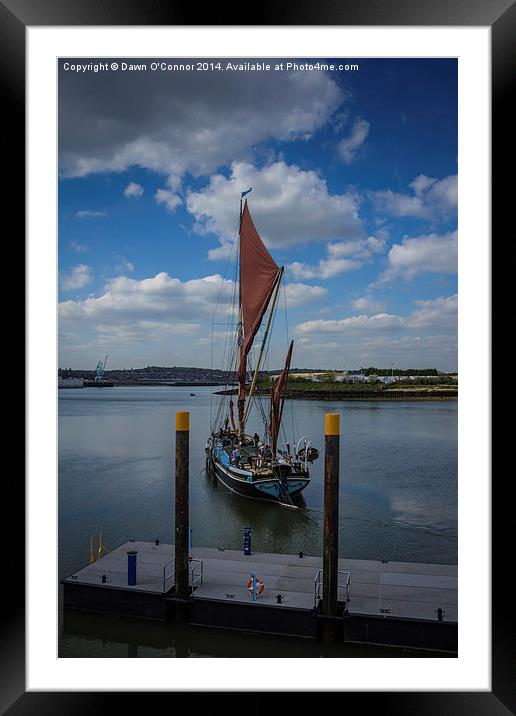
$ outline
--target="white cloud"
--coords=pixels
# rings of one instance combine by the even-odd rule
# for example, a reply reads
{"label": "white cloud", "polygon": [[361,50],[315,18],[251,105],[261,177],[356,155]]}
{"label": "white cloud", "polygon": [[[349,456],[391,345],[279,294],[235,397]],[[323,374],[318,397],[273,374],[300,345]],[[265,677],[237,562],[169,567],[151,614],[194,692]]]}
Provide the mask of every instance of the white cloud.
{"label": "white cloud", "polygon": [[448,297],[441,297],[431,300],[425,300],[415,301],[418,308],[414,310],[407,320],[407,325],[411,328],[434,328],[457,327],[458,295],[456,294]]}
{"label": "white cloud", "polygon": [[187,209],[196,219],[196,230],[200,233],[213,232],[219,236],[222,246],[210,252],[210,258],[221,258],[227,255],[231,243],[235,238],[238,227],[238,212],[240,191],[253,186],[253,192],[250,196],[250,209],[257,229],[267,246],[274,248],[284,248],[309,242],[362,238],[364,233],[361,221],[358,216],[358,196],[353,193],[335,195],[329,194],[326,182],[313,171],[304,171],[296,166],[278,162],[259,169],[248,163],[234,162],[229,178],[219,174],[212,176],[207,187],[200,191],[190,193],[187,198]]}
{"label": "white cloud", "polygon": [[76,212],[76,216],[79,218],[98,217],[106,216],[107,212],[105,211],[85,210],[81,210]]}
{"label": "white cloud", "polygon": [[306,333],[310,334],[315,333],[346,333],[388,331],[398,330],[404,326],[404,319],[400,316],[384,313],[380,313],[370,316],[365,315],[353,316],[348,318],[335,320],[326,320],[322,319],[304,322],[298,325],[297,329],[301,334]]}
{"label": "white cloud", "polygon": [[136,198],[142,196],[144,192],[144,188],[139,184],[134,182],[130,182],[123,192],[125,196],[129,198],[136,197]]}
{"label": "white cloud", "polygon": [[328,334],[339,334],[343,336],[350,334],[365,334],[373,336],[378,333],[391,332],[398,332],[416,329],[436,329],[455,328],[457,324],[457,316],[458,298],[456,294],[448,297],[439,297],[435,299],[415,301],[416,307],[411,314],[404,316],[382,312],[371,315],[362,314],[341,319],[326,320],[322,319],[309,321],[297,325],[296,330],[300,335],[317,333]]}
{"label": "white cloud", "polygon": [[456,216],[458,201],[457,175],[450,176],[440,180],[423,175],[419,175],[409,185],[412,190],[412,194],[397,193],[390,190],[386,190],[371,192],[369,194],[377,210],[398,217],[412,217],[437,221],[444,219],[451,219]]}
{"label": "white cloud", "polygon": [[457,339],[455,334],[407,335],[391,332],[369,334],[363,333],[335,336],[324,338],[324,357],[321,352],[321,337],[315,333],[313,340],[304,335],[296,340],[296,365],[325,368],[360,368],[360,366],[369,366],[390,367],[393,363],[398,367],[404,368],[415,367],[435,367],[441,370],[457,370]]}
{"label": "white cloud", "polygon": [[158,189],[154,196],[156,203],[163,204],[170,213],[174,213],[177,207],[182,204],[182,200],[179,195],[170,190],[162,189]]}
{"label": "white cloud", "polygon": [[327,289],[320,286],[314,286],[301,283],[286,283],[286,299],[287,307],[294,307],[319,301],[325,299],[327,295]]}
{"label": "white cloud", "polygon": [[78,253],[84,253],[88,252],[89,248],[86,244],[82,244],[76,241],[70,241],[69,244],[72,249]]}
{"label": "white cloud", "polygon": [[91,296],[81,301],[67,301],[60,304],[59,309],[61,319],[83,323],[114,324],[125,321],[130,322],[136,320],[198,320],[212,316],[215,305],[219,299],[224,305],[231,302],[234,287],[230,280],[223,284],[221,275],[212,275],[183,282],[170,276],[164,271],[153,277],[141,280],[121,276],[108,281],[101,296]]}
{"label": "white cloud", "polygon": [[391,247],[388,256],[388,267],[385,273],[379,279],[379,284],[385,283],[399,276],[409,280],[419,273],[429,272],[438,273],[456,273],[458,269],[458,259],[457,230],[444,235],[432,234],[411,238],[404,239],[401,244],[396,244]]}
{"label": "white cloud", "polygon": [[61,288],[65,291],[77,290],[82,288],[92,281],[93,278],[91,269],[88,265],[80,264],[70,269],[68,272],[63,272],[60,277]]}
{"label": "white cloud", "polygon": [[358,311],[363,314],[382,313],[385,309],[385,304],[375,300],[367,296],[363,296],[365,297],[360,297],[351,301],[351,305],[354,310]]}
{"label": "white cloud", "polygon": [[94,80],[86,74],[74,76],[61,70],[59,81],[60,168],[63,176],[83,176],[93,172],[123,171],[135,164],[168,175],[182,176],[186,171],[195,176],[206,175],[236,159],[248,158],[251,148],[269,140],[285,141],[308,138],[326,123],[343,100],[343,94],[336,82],[323,72],[256,73],[250,78],[248,73],[160,72],[97,74]]}
{"label": "white cloud", "polygon": [[292,262],[288,267],[290,274],[297,279],[308,279],[312,278],[327,279],[351,271],[358,269],[371,259],[374,254],[382,252],[385,247],[386,239],[382,237],[385,233],[380,230],[378,238],[372,236],[361,239],[331,243],[327,245],[328,258],[320,260],[317,265],[313,266],[300,262]]}
{"label": "white cloud", "polygon": [[325,279],[332,278],[337,275],[360,268],[362,266],[362,262],[345,259],[327,259],[325,260],[320,260],[317,266],[310,266],[301,262],[294,262],[288,265],[289,271],[294,278],[299,279],[309,279],[314,278]]}
{"label": "white cloud", "polygon": [[355,122],[348,137],[346,137],[339,142],[337,146],[338,153],[342,161],[347,164],[351,163],[359,157],[365,141],[369,133],[370,125],[366,120],[358,119]]}
{"label": "white cloud", "polygon": [[[215,310],[226,318],[231,309],[236,287],[233,281],[223,279],[219,274],[183,281],[162,272],[150,278],[139,280],[122,276],[110,279],[99,296],[90,295],[83,300],[70,300],[61,302],[59,306],[60,329],[63,334],[72,330],[76,334],[89,335],[92,331],[95,338],[87,344],[89,348],[107,346],[110,342],[127,345],[148,341],[154,345],[168,345],[167,340],[171,335],[200,336],[195,344],[199,346],[207,343],[206,339],[210,334],[209,323],[214,316]],[[323,300],[328,292],[322,287],[303,284],[286,284],[286,304],[291,307],[304,305]],[[220,337],[223,332],[215,331],[215,338]]]}

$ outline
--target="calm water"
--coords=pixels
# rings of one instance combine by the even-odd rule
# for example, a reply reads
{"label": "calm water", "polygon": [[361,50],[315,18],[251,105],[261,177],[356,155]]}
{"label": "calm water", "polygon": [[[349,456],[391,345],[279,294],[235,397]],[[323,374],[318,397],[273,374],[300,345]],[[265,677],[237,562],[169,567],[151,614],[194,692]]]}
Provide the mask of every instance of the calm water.
{"label": "calm water", "polygon": [[[107,547],[115,547],[129,539],[173,541],[173,469],[175,410],[191,411],[190,516],[194,544],[241,550],[243,527],[253,527],[253,550],[290,553],[322,554],[323,457],[311,466],[312,481],[304,492],[304,509],[294,510],[241,498],[206,476],[204,469],[204,445],[209,429],[211,388],[138,387],[59,390],[59,573],[65,577],[88,562],[90,534],[96,542],[100,528]],[[308,434],[323,455],[324,412],[341,412],[340,557],[457,564],[457,401],[396,403],[293,401],[285,407],[284,422],[289,440],[293,427],[297,436]],[[241,656],[243,636],[235,635],[223,640],[204,630],[156,628],[94,617],[67,615],[62,625],[60,656]],[[268,656],[282,648],[286,655],[313,656],[321,647],[300,644],[286,640],[253,639],[253,653],[249,653],[249,636],[244,651],[249,656]],[[351,656],[384,656],[379,650],[355,650]],[[249,422],[249,430],[261,432],[259,423]]]}

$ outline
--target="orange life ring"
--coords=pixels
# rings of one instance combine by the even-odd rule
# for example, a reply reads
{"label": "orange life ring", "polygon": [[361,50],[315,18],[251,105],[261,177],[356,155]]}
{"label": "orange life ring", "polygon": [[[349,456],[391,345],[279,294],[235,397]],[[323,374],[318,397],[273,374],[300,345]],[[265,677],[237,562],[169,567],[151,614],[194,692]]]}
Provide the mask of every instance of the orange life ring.
{"label": "orange life ring", "polygon": [[[264,582],[260,578],[256,578],[256,586],[257,584],[256,592],[257,594],[261,594],[264,590],[265,586]],[[253,579],[252,577],[248,580],[247,585],[247,589],[252,596],[253,592]]]}

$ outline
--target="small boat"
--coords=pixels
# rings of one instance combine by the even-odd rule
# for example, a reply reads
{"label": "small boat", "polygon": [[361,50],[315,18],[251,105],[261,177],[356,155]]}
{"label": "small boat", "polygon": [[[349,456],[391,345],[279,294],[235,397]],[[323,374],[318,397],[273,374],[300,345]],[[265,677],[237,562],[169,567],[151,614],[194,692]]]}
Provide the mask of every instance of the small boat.
{"label": "small boat", "polygon": [[190,396],[195,397],[196,397],[196,394],[194,393],[190,393]]}
{"label": "small boat", "polygon": [[[252,220],[247,201],[242,207],[242,199],[250,191],[241,193],[238,250],[238,303],[235,289],[235,303],[230,308],[227,324],[230,328],[227,374],[235,373],[238,384],[237,414],[235,419],[233,399],[227,400],[232,390],[221,391],[219,402],[205,449],[207,471],[234,492],[242,496],[274,502],[291,507],[296,507],[292,498],[301,493],[310,482],[309,465],[319,453],[304,436],[294,441],[294,436],[280,448],[279,440],[294,342],[290,341],[282,371],[273,381],[266,398],[268,405],[263,405],[263,390],[257,390],[258,379],[263,360],[268,351],[284,268],[277,265],[261,239]],[[264,427],[262,436],[247,434],[246,429],[251,413],[251,407],[257,404]],[[259,349],[252,350],[254,341],[264,322]]]}

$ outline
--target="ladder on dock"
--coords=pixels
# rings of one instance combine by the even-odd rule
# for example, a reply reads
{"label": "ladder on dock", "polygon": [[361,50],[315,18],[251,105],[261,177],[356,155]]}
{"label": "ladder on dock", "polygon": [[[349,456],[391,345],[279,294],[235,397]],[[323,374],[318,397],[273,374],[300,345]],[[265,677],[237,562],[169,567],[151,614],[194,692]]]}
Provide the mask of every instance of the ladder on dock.
{"label": "ladder on dock", "polygon": [[[203,560],[189,557],[189,565],[190,585],[193,589],[198,582],[201,587],[203,583]],[[162,589],[164,593],[173,587],[175,582],[175,571],[174,567],[175,563],[174,559],[167,561],[163,566]]]}
{"label": "ladder on dock", "polygon": [[[342,590],[344,591],[344,599],[340,598],[337,600],[341,602],[343,601],[346,609],[350,599],[350,587],[351,573],[347,571],[338,570],[338,580],[337,585],[339,596]],[[316,574],[314,580],[314,608],[317,609],[319,602],[322,598],[323,584],[323,570],[319,569]]]}

